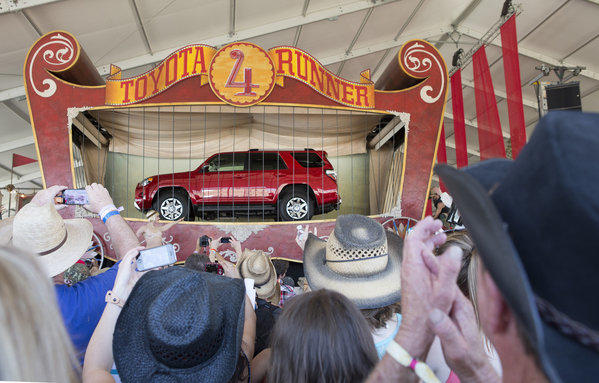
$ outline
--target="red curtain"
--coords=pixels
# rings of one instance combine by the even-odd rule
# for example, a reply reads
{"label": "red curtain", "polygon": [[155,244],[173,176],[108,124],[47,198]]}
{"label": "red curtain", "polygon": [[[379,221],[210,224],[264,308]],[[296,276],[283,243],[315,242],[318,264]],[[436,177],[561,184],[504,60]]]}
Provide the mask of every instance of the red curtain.
{"label": "red curtain", "polygon": [[497,106],[497,102],[495,96],[486,53],[484,45],[473,55],[473,64],[476,108],[480,155],[481,161],[491,158],[505,158],[506,154],[505,149]]}
{"label": "red curtain", "polygon": [[451,84],[452,102],[454,134],[456,157],[457,167],[460,168],[468,166],[468,160],[465,125],[464,110],[464,106],[462,90],[461,69],[458,69],[451,77]]}
{"label": "red curtain", "polygon": [[514,14],[508,21],[501,26],[501,35],[503,59],[506,88],[512,153],[512,158],[515,159],[526,142],[526,135],[522,96],[522,92],[519,63],[515,17]]}
{"label": "red curtain", "polygon": [[[446,145],[446,138],[444,128],[444,124],[441,125],[441,130],[439,140],[437,152],[437,163],[440,164],[446,164],[447,162]],[[439,178],[440,189],[441,188],[444,192],[445,190],[445,186]]]}

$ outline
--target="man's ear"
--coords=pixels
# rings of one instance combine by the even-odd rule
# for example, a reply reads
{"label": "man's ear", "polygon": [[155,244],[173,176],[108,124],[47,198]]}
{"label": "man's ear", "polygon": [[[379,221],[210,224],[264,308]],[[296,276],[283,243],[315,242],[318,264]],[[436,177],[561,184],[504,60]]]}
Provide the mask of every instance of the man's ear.
{"label": "man's ear", "polygon": [[482,273],[481,288],[485,289],[484,295],[486,302],[484,303],[487,312],[484,319],[487,321],[487,329],[497,334],[502,334],[508,331],[510,323],[513,319],[513,313],[495,283],[490,274],[486,270]]}

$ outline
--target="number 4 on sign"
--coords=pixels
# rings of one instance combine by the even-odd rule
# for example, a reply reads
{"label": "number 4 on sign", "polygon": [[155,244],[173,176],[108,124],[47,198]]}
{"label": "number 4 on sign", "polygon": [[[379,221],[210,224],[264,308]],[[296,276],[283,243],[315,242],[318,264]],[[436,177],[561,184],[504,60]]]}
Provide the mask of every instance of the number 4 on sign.
{"label": "number 4 on sign", "polygon": [[234,88],[243,88],[244,92],[236,93],[237,96],[256,96],[256,93],[252,91],[252,88],[258,88],[259,85],[251,83],[252,79],[252,68],[245,68],[243,82],[238,82],[234,81],[237,76],[240,69],[242,65],[244,58],[244,53],[240,50],[234,50],[230,52],[230,57],[236,60],[235,64],[226,82],[225,87]]}

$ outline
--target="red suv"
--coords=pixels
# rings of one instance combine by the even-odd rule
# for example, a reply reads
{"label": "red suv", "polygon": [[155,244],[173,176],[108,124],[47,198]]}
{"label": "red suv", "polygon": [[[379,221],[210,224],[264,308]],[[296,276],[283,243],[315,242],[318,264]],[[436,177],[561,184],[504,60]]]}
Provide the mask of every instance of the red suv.
{"label": "red suv", "polygon": [[187,219],[194,220],[196,216],[205,219],[215,219],[219,216],[238,216],[250,214],[275,217],[284,221],[301,220],[308,220],[315,214],[323,214],[338,208],[341,202],[337,185],[337,175],[328,159],[326,152],[307,149],[300,151],[251,150],[247,151],[218,153],[210,157],[195,170],[171,174],[164,174],[148,177],[137,185],[135,193],[135,207],[144,212],[151,209],[158,211],[162,219],[169,220]]}

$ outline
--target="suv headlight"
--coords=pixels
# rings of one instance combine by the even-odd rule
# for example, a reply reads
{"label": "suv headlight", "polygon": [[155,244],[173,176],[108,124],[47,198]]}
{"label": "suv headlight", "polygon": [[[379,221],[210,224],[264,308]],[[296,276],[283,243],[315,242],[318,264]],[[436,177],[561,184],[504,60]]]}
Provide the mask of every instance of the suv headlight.
{"label": "suv headlight", "polygon": [[153,181],[153,177],[149,177],[140,182],[140,185],[143,187],[147,186],[147,185]]}

